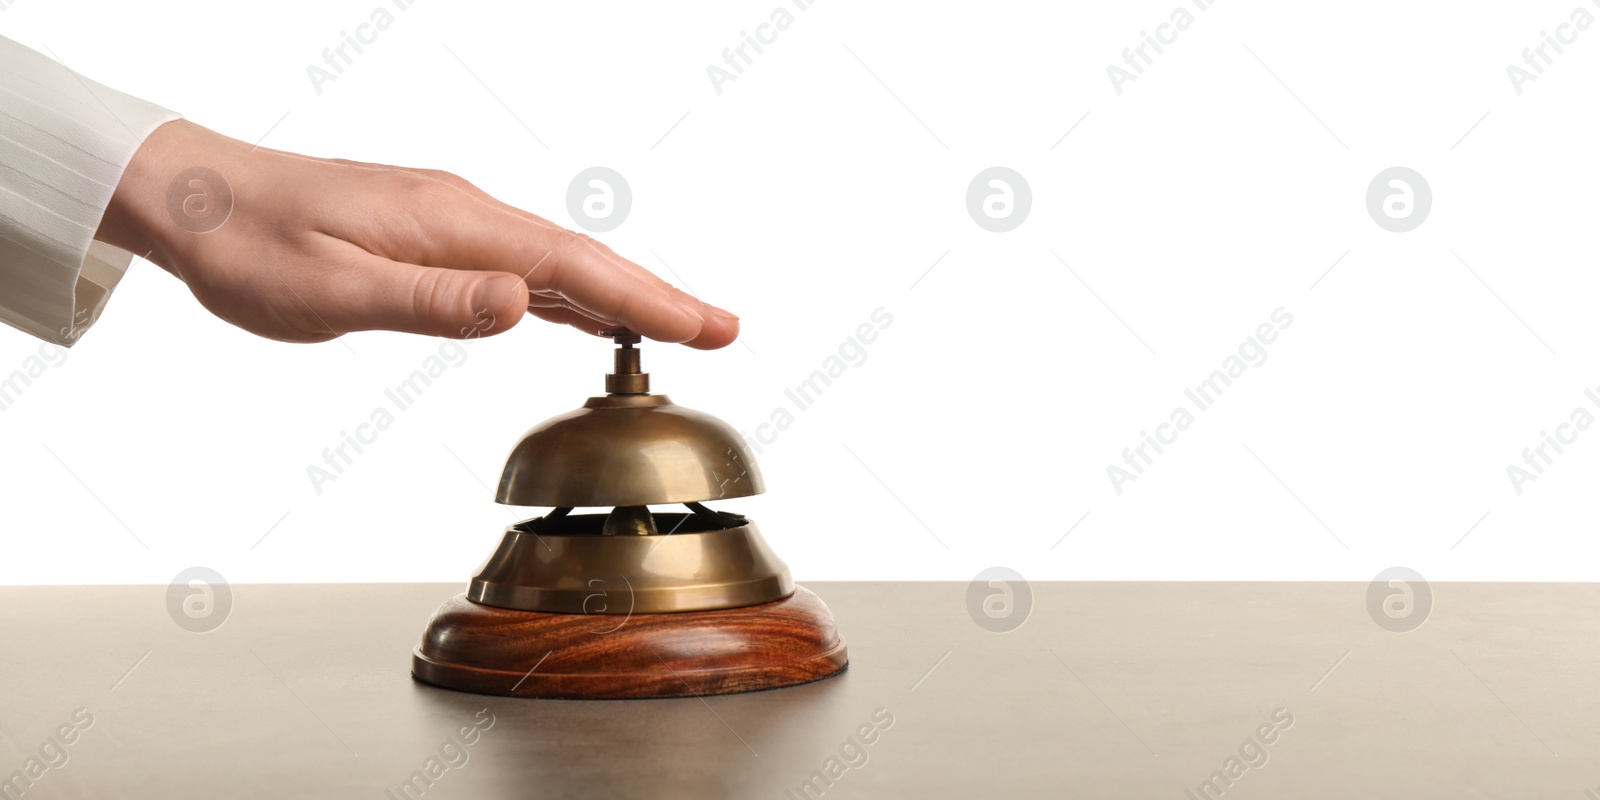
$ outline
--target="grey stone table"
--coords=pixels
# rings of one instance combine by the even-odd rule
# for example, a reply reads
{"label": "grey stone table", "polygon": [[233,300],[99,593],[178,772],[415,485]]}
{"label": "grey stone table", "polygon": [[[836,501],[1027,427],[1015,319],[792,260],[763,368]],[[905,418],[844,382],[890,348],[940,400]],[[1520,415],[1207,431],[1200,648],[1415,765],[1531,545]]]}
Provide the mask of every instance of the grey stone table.
{"label": "grey stone table", "polygon": [[552,701],[481,697],[418,685],[409,677],[409,655],[431,611],[459,585],[233,586],[231,612],[221,628],[199,635],[174,623],[164,587],[0,588],[0,781],[0,797],[658,798],[923,797],[1587,797],[1600,791],[1600,586],[1546,584],[1434,584],[1432,614],[1419,629],[1399,635],[1376,624],[1363,583],[1034,583],[1032,612],[1020,629],[998,634],[974,622],[963,583],[815,583],[850,643],[851,668],[838,678],[787,690],[722,697],[637,701]]}

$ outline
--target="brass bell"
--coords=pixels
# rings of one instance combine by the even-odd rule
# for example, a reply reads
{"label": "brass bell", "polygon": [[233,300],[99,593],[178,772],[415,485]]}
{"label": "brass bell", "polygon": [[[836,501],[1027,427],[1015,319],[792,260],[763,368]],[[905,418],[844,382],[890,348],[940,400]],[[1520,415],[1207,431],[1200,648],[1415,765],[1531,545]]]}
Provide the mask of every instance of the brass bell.
{"label": "brass bell", "polygon": [[[547,420],[525,433],[508,458],[494,499],[503,505],[552,507],[548,514],[511,525],[465,592],[436,611],[413,657],[413,674],[423,682],[479,693],[553,697],[655,697],[728,693],[780,687],[828,677],[847,666],[846,649],[822,600],[796,584],[749,518],[704,504],[760,494],[766,487],[742,437],[725,422],[649,393],[649,376],[640,369],[639,336],[623,329],[610,334],[617,344],[614,371],[606,376],[607,395],[590,398],[580,409]],[[652,511],[661,505],[682,505],[683,512]],[[597,507],[604,513],[571,513],[576,509]]]}

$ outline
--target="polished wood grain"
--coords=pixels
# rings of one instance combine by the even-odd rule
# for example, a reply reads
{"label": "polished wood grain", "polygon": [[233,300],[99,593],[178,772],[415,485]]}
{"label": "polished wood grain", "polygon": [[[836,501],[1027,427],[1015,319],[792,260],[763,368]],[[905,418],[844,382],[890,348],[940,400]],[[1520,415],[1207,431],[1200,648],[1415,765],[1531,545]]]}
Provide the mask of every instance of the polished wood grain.
{"label": "polished wood grain", "polygon": [[740,608],[681,613],[617,615],[558,614],[512,610],[480,605],[460,595],[445,603],[430,620],[420,645],[413,651],[413,674],[419,681],[468,692],[527,697],[594,698],[638,698],[712,695],[764,690],[810,682],[836,674],[847,666],[847,652],[828,607],[811,591],[798,587],[791,596],[774,602]]}

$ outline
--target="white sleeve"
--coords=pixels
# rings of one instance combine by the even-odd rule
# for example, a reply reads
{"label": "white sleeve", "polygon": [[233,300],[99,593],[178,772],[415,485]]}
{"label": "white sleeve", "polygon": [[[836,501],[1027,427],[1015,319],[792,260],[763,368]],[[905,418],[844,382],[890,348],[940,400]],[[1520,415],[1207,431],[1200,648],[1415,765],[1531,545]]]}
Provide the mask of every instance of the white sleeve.
{"label": "white sleeve", "polygon": [[144,139],[156,128],[180,115],[85,79],[54,60],[0,36],[0,321],[47,341],[69,347],[97,319],[110,294],[125,273],[134,254],[93,239],[123,172]]}

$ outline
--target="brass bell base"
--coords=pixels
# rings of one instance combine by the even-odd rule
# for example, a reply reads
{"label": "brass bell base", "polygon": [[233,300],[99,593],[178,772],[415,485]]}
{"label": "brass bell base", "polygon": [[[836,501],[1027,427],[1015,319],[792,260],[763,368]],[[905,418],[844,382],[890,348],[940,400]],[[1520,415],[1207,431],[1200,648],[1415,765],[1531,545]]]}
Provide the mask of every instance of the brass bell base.
{"label": "brass bell base", "polygon": [[847,651],[828,608],[815,594],[799,586],[788,596],[770,603],[716,610],[627,615],[548,613],[481,606],[461,594],[444,604],[430,620],[421,644],[413,651],[413,675],[422,682],[471,693],[526,697],[585,699],[657,698],[739,693],[799,685],[836,675],[847,667]]}

